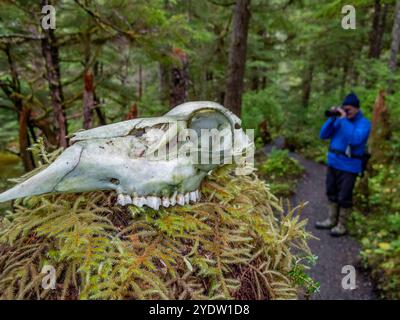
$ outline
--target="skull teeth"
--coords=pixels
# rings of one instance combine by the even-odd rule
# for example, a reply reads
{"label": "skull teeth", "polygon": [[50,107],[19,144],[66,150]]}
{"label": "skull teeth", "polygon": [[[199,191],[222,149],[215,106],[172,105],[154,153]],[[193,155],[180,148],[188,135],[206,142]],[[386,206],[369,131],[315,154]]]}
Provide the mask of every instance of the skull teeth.
{"label": "skull teeth", "polygon": [[171,203],[169,198],[167,197],[163,197],[161,201],[162,206],[167,208],[170,206],[170,202]]}
{"label": "skull teeth", "polygon": [[171,196],[170,201],[171,206],[175,206],[176,204],[176,202],[177,192],[173,192],[175,193]]}
{"label": "skull teeth", "polygon": [[190,192],[190,201],[192,202],[196,202],[197,200],[197,196],[196,192]]}
{"label": "skull teeth", "polygon": [[147,203],[146,205],[151,208],[155,210],[158,210],[161,204],[161,199],[157,197],[153,196],[149,196],[148,198],[147,196]]}
{"label": "skull teeth", "polygon": [[190,201],[190,195],[191,194],[187,193],[184,195],[185,203],[186,204],[188,204]]}
{"label": "skull teeth", "polygon": [[185,203],[185,198],[183,194],[178,194],[177,197],[177,204],[181,206],[183,206]]}
{"label": "skull teeth", "polygon": [[131,199],[130,195],[118,194],[117,200],[117,204],[121,206],[125,206],[131,204],[140,207],[147,206],[155,210],[159,210],[160,206],[167,208],[171,206],[175,206],[177,204],[183,206],[186,204],[199,202],[200,198],[200,194],[199,189],[195,191],[189,192],[184,194],[175,192],[172,196],[168,197],[165,196],[161,198],[154,196],[149,196],[145,197],[134,194]]}
{"label": "skull teeth", "polygon": [[117,199],[117,203],[122,206],[129,205],[127,204],[132,204],[132,200],[130,196],[128,195],[119,194]]}

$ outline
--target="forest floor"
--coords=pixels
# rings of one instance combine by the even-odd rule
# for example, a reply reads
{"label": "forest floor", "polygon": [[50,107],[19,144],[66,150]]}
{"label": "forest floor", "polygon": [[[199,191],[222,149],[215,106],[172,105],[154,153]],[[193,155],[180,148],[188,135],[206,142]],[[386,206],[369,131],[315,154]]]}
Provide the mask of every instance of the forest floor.
{"label": "forest floor", "polygon": [[[314,226],[315,222],[326,218],[328,208],[325,193],[325,184],[326,166],[306,159],[300,155],[294,153],[290,153],[291,156],[298,160],[305,170],[304,177],[299,181],[295,195],[291,198],[291,204],[294,206],[304,202],[309,202],[302,213],[303,219],[308,219],[308,223],[306,229],[319,239],[313,239],[309,241],[310,248],[313,254],[318,257],[316,265],[308,272],[312,278],[320,283],[320,291],[312,296],[311,299],[320,300],[366,300],[377,299],[373,286],[366,271],[362,269],[359,257],[360,248],[356,240],[348,236],[337,238],[330,237],[329,230],[317,230]],[[342,267],[350,264],[356,268],[356,289],[352,290],[346,290],[342,288],[342,279],[347,275],[342,273]],[[270,152],[271,146],[265,147],[265,153]]]}

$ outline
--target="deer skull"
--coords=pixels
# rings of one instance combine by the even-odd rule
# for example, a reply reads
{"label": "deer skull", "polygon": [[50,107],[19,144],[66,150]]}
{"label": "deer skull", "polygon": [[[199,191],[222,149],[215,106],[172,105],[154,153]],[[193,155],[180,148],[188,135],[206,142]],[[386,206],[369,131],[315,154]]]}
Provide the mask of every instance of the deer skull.
{"label": "deer skull", "polygon": [[[115,190],[118,195],[118,204],[123,205],[132,204],[141,207],[145,205],[156,210],[161,206],[166,207],[196,202],[200,199],[199,186],[204,177],[212,170],[226,161],[226,156],[233,157],[241,156],[245,152],[252,150],[253,144],[241,128],[241,120],[230,111],[218,104],[211,102],[191,102],[177,106],[162,117],[134,119],[75,133],[71,140],[72,145],[68,148],[48,167],[32,177],[0,195],[0,202],[39,194],[65,192],[82,192],[98,190]],[[224,132],[223,144],[215,140],[213,135],[203,138],[207,129],[219,133]],[[211,161],[212,156],[223,154],[219,162]],[[209,141],[213,147],[205,146]]]}

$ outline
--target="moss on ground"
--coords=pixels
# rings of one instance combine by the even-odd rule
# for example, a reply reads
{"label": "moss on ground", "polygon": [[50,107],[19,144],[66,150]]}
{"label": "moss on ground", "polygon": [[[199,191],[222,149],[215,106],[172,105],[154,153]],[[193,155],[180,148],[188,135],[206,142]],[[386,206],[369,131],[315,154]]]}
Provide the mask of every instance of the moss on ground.
{"label": "moss on ground", "polygon": [[[296,299],[300,290],[306,290],[309,294],[317,289],[316,283],[306,275],[307,260],[311,255],[306,241],[312,236],[304,230],[306,221],[299,218],[300,206],[285,214],[276,197],[271,194],[267,186],[255,176],[234,176],[232,167],[227,166],[216,171],[202,183],[202,202],[193,205],[179,206],[157,211],[147,208],[140,209],[133,206],[126,208],[116,207],[114,193],[100,192],[39,196],[19,200],[15,204],[15,212],[9,212],[0,222],[0,294],[3,299],[248,299]],[[56,274],[56,290],[44,290],[41,285],[45,274],[39,273],[45,265],[55,266]]]}

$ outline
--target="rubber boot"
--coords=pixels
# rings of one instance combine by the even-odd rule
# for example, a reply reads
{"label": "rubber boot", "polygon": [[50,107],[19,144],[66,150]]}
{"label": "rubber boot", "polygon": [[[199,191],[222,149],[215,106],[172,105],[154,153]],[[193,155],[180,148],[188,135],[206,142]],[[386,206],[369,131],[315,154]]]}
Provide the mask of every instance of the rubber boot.
{"label": "rubber boot", "polygon": [[346,222],[348,217],[351,213],[352,212],[352,208],[340,208],[339,211],[339,216],[338,223],[335,227],[331,229],[331,235],[335,237],[339,237],[345,235],[347,232],[346,226]]}
{"label": "rubber boot", "polygon": [[330,229],[336,226],[338,218],[339,209],[338,204],[333,202],[329,202],[329,213],[328,218],[323,221],[320,221],[316,222],[315,227],[318,229]]}

